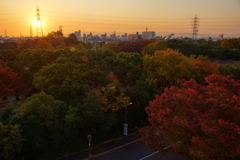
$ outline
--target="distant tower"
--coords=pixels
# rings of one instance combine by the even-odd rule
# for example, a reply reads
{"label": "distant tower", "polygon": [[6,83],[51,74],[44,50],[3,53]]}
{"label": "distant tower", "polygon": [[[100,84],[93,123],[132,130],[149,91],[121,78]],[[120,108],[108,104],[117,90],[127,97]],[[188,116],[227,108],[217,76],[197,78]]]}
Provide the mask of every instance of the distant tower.
{"label": "distant tower", "polygon": [[21,30],[20,32],[20,38],[21,36]]}
{"label": "distant tower", "polygon": [[36,7],[37,17],[37,25],[36,36],[43,36],[42,23],[41,24],[40,11],[38,6]]}
{"label": "distant tower", "polygon": [[32,26],[30,24],[30,37],[34,36],[32,34]]}
{"label": "distant tower", "polygon": [[5,28],[5,37],[7,37],[7,32]]}
{"label": "distant tower", "polygon": [[59,26],[59,30],[62,34],[63,29],[62,31],[62,26]]}
{"label": "distant tower", "polygon": [[198,28],[199,23],[198,25],[199,21],[199,17],[198,19],[196,14],[195,18],[191,18],[193,19],[192,24],[193,22],[192,29],[192,38],[197,38]]}
{"label": "distant tower", "polygon": [[146,31],[147,33],[148,29],[146,26]]}

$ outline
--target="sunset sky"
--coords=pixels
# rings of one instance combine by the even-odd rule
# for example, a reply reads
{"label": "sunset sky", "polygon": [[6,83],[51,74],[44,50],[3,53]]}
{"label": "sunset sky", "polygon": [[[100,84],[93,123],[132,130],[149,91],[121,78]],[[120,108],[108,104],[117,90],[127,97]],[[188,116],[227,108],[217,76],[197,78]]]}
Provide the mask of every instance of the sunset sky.
{"label": "sunset sky", "polygon": [[41,17],[43,25],[43,32],[46,36],[49,32],[58,30],[59,26],[63,26],[63,32],[65,36],[75,31],[80,30],[84,33],[89,34],[89,32],[100,35],[106,32],[108,35],[116,30],[117,36],[126,32],[129,34],[137,32],[137,31],[141,33],[147,26],[149,31],[155,31],[158,35],[162,35],[170,33],[175,33],[181,35],[190,35],[191,29],[191,18],[193,18],[196,14],[200,19],[199,33],[213,35],[224,34],[225,36],[238,37],[240,36],[240,0],[43,0],[39,1],[35,0],[6,0],[0,2],[0,35],[5,36],[5,28],[7,31],[7,36],[12,36],[19,37],[20,33],[24,36],[30,36],[30,25],[32,25],[34,37],[36,34],[36,27],[35,23],[36,17],[36,6],[38,5],[41,11]]}

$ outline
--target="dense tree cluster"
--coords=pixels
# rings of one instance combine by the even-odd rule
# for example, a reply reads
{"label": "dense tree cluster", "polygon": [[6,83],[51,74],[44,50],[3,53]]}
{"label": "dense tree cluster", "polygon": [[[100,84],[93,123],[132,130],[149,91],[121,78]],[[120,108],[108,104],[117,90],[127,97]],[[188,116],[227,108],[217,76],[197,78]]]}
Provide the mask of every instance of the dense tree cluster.
{"label": "dense tree cluster", "polygon": [[[168,150],[177,155],[199,159],[235,159],[239,158],[239,119],[237,115],[239,111],[239,83],[240,69],[239,64],[218,66],[217,62],[210,62],[208,58],[233,59],[240,58],[239,49],[219,46],[226,43],[213,41],[184,39],[180,40],[174,39],[166,41],[144,40],[136,42],[125,42],[121,43],[111,42],[104,45],[104,51],[98,47],[95,52],[91,43],[79,43],[73,33],[66,38],[60,32],[50,32],[47,37],[36,40],[28,40],[19,44],[12,48],[6,44],[6,48],[11,50],[0,50],[0,103],[6,97],[16,96],[20,101],[11,100],[11,104],[0,111],[0,159],[54,159],[82,149],[87,148],[86,135],[90,134],[94,137],[93,144],[98,144],[102,141],[121,136],[123,131],[123,126],[125,118],[125,107],[128,107],[128,117],[129,133],[133,132],[142,127],[149,125],[141,130],[142,142],[153,150],[160,150],[161,155],[165,153],[162,149],[167,145],[174,146]],[[131,100],[132,105],[128,105]]]}
{"label": "dense tree cluster", "polygon": [[[172,86],[169,90],[167,87],[162,95],[157,95],[154,100],[150,102],[150,106],[146,107],[146,111],[149,116],[149,121],[152,125],[141,129],[142,140],[139,142],[153,150],[159,150],[160,154],[164,155],[168,152],[171,152],[177,155],[192,159],[230,159],[237,160],[240,156],[240,143],[239,124],[240,120],[239,116],[240,104],[240,81],[235,81],[231,76],[225,77],[221,75],[212,75],[206,78],[207,85],[205,86],[197,83],[193,80],[180,82],[181,88]],[[171,146],[168,150],[164,150],[165,146],[170,146]]]}

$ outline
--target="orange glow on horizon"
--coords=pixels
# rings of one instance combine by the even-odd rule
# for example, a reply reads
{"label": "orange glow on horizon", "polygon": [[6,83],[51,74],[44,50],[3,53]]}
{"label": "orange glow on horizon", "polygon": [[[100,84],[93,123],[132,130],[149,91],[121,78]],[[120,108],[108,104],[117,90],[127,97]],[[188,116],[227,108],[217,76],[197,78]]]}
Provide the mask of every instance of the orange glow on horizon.
{"label": "orange glow on horizon", "polygon": [[36,7],[38,4],[40,11],[41,23],[43,30],[43,35],[45,36],[50,32],[59,30],[59,26],[63,26],[63,32],[64,36],[79,30],[83,33],[89,34],[91,32],[95,35],[100,35],[106,33],[110,36],[115,30],[118,36],[125,33],[130,34],[138,32],[141,34],[147,26],[149,31],[155,31],[158,36],[165,35],[169,35],[169,33],[191,35],[191,22],[196,14],[200,19],[199,33],[214,34],[214,35],[225,34],[240,35],[240,6],[238,2],[234,0],[230,3],[226,1],[213,0],[209,1],[200,1],[182,0],[181,2],[178,0],[166,1],[160,0],[139,1],[139,2],[124,0],[119,1],[105,0],[80,1],[72,0],[59,2],[43,0],[37,4],[33,1],[28,2],[21,8],[22,2],[15,0],[8,0],[10,1],[5,1],[1,4],[2,8],[0,11],[0,35],[5,36],[5,28],[9,37],[13,36],[19,36],[19,32],[20,30],[23,36],[30,36],[30,25],[32,25],[33,37],[36,32],[36,28],[40,25],[37,21],[36,12]]}

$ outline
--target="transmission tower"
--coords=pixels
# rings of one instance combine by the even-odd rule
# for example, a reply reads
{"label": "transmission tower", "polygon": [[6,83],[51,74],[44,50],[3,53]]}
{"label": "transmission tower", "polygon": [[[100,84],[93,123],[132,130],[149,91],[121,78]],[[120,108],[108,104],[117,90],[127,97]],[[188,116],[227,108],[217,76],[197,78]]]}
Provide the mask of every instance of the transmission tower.
{"label": "transmission tower", "polygon": [[32,26],[30,24],[30,37],[34,36],[32,34]]}
{"label": "transmission tower", "polygon": [[38,6],[36,7],[37,17],[37,25],[36,36],[43,36],[42,23],[41,24],[40,11]]}
{"label": "transmission tower", "polygon": [[194,19],[193,17],[192,20],[193,20],[192,23],[193,23],[192,26],[192,38],[197,38],[198,29],[199,23],[199,19],[201,18],[197,18],[197,14]]}

